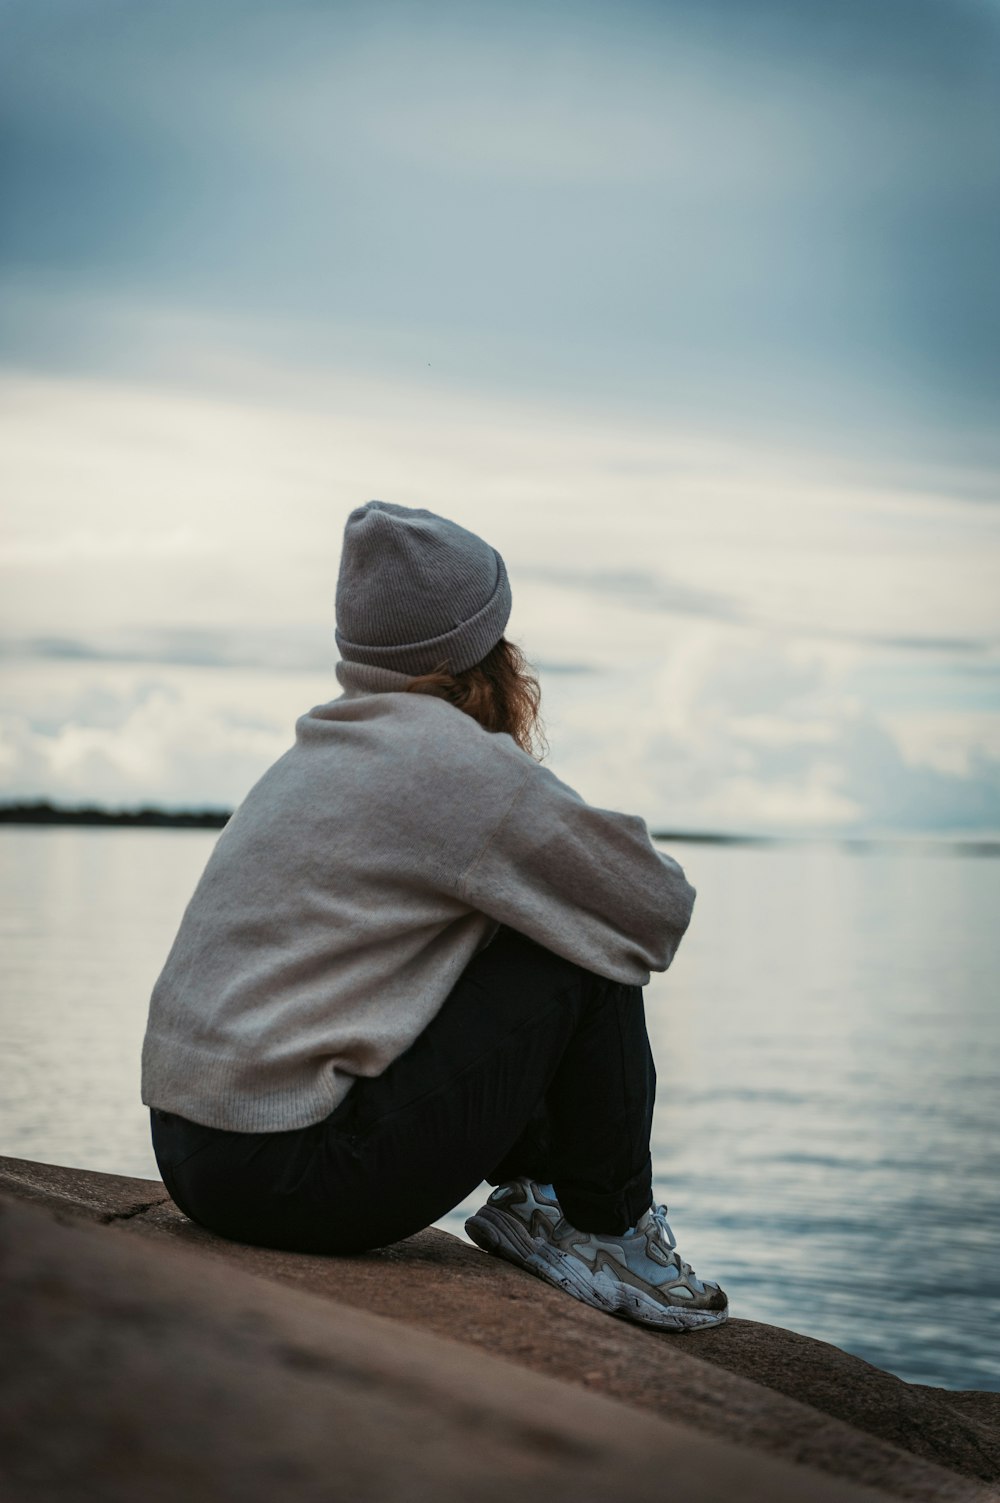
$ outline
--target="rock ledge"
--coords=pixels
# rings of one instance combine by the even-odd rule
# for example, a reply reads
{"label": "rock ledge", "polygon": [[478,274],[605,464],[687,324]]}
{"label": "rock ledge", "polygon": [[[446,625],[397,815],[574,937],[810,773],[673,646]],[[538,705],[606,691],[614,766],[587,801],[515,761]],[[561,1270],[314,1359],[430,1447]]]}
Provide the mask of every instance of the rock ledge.
{"label": "rock ledge", "polygon": [[846,1500],[887,1497],[983,1502],[1000,1496],[1000,1394],[959,1394],[907,1384],[836,1348],[780,1329],[742,1320],[694,1336],[670,1337],[611,1320],[435,1229],[363,1258],[326,1258],[250,1248],[213,1237],[180,1216],[161,1183],[0,1158],[4,1279],[0,1376],[0,1471],[11,1499],[132,1499],[139,1469],[143,1499],[354,1500],[508,1499],[513,1481],[522,1499],[661,1499],[668,1484],[674,1499]]}

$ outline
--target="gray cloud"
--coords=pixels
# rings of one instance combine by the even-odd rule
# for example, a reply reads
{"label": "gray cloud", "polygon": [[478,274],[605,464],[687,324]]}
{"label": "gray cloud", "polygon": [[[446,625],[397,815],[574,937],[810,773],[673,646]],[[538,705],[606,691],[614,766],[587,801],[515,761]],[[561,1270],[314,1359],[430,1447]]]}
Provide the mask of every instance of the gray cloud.
{"label": "gray cloud", "polygon": [[635,570],[571,569],[522,563],[518,567],[518,577],[573,589],[640,610],[653,610],[675,615],[704,617],[729,623],[763,628],[778,637],[836,641],[870,647],[921,653],[952,653],[960,656],[990,653],[1000,648],[1000,634],[975,638],[930,633],[887,634],[828,628],[816,621],[780,621],[730,595],[691,586],[658,572]]}
{"label": "gray cloud", "polygon": [[[339,657],[331,631],[308,627],[275,629],[265,632],[252,628],[226,630],[136,629],[94,637],[0,637],[0,660],[31,660],[87,664],[126,664],[300,673],[314,671],[329,672]],[[588,675],[597,671],[592,663],[544,657],[533,661],[536,672],[564,676]]]}
{"label": "gray cloud", "polygon": [[88,637],[12,637],[0,641],[0,657],[67,662],[141,664],[236,669],[244,668],[295,671],[330,670],[338,657],[331,631],[289,628],[263,632],[258,629],[218,631],[174,629],[139,629]]}
{"label": "gray cloud", "polygon": [[685,615],[705,616],[728,621],[747,621],[749,615],[736,600],[720,593],[691,586],[662,574],[633,569],[575,569],[539,566],[524,562],[518,565],[518,578],[575,589],[639,609],[650,609]]}
{"label": "gray cloud", "polygon": [[891,736],[870,715],[858,718],[843,739],[842,758],[844,785],[857,794],[863,813],[857,827],[890,830],[919,829],[950,832],[1000,829],[1000,760],[979,751],[972,753],[968,769],[962,775],[906,761]]}
{"label": "gray cloud", "polygon": [[[996,261],[1000,258],[995,67],[1000,28],[987,7],[941,0],[735,4],[733,0],[548,9],[531,6],[304,4],[46,5],[7,6],[5,261],[15,285],[130,292],[189,309],[267,314],[301,351],[409,373],[433,365],[460,383],[540,389],[711,414],[725,421],[821,427],[888,445],[934,433],[966,454],[987,419],[998,378]],[[60,359],[54,331],[14,325],[22,357]]]}

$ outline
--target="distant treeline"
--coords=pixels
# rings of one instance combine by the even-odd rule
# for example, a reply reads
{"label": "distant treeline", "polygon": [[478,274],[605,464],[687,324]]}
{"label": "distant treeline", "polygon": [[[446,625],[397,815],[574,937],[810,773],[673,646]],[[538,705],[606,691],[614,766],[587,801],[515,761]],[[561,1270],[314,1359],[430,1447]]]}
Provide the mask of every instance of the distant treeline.
{"label": "distant treeline", "polygon": [[90,805],[69,807],[54,805],[47,801],[0,803],[0,824],[112,826],[121,827],[169,827],[199,829],[221,829],[231,817],[231,811],[214,809],[169,811],[147,806],[134,810],[113,811]]}
{"label": "distant treeline", "polygon": [[[69,806],[56,805],[46,800],[0,803],[0,824],[113,826],[120,827],[169,827],[203,829],[221,829],[231,817],[232,811],[215,809],[170,811],[148,806],[133,810],[112,811],[95,805]],[[765,841],[769,837],[729,834],[671,831],[652,831],[654,840],[718,843],[754,843]]]}
{"label": "distant treeline", "polygon": [[[218,830],[224,828],[233,811],[222,809],[168,810],[147,806],[132,810],[108,810],[95,805],[63,806],[44,800],[0,803],[0,825],[126,827],[139,828],[148,827]],[[978,839],[919,837],[906,839],[852,835],[827,835],[805,839],[837,844],[857,854],[873,851],[896,849],[995,857],[1000,856],[1000,840],[987,837]],[[777,845],[803,843],[799,838],[789,836],[669,830],[652,830],[653,840],[668,843],[699,843],[721,845]]]}

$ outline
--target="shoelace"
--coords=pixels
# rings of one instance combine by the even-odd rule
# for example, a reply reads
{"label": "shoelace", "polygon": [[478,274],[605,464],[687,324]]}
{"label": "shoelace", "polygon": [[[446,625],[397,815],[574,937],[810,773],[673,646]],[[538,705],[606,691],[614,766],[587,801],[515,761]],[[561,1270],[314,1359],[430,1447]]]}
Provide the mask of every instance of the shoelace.
{"label": "shoelace", "polygon": [[676,1253],[676,1240],[666,1217],[668,1209],[666,1205],[654,1205],[651,1210],[651,1216],[659,1230],[671,1254],[671,1261],[678,1267],[680,1277],[686,1277],[693,1274],[691,1266]]}

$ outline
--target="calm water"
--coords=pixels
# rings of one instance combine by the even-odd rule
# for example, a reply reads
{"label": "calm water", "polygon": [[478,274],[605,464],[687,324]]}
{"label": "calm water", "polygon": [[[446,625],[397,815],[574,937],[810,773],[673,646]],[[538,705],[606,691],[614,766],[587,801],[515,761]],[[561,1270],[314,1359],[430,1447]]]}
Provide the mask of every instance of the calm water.
{"label": "calm water", "polygon": [[[699,891],[695,920],[673,966],[646,993],[660,1082],[655,1137],[658,1197],[668,1202],[681,1251],[699,1272],[724,1282],[737,1315],[773,1322],[835,1343],[910,1380],[953,1387],[1000,1389],[1000,1006],[1000,860],[949,852],[851,852],[835,847],[714,847],[671,846]],[[148,994],[215,836],[197,831],[0,830],[0,911],[4,937],[0,1015],[0,1153],[151,1178],[156,1175],[136,1078]],[[460,1232],[463,1209],[441,1223]]]}

